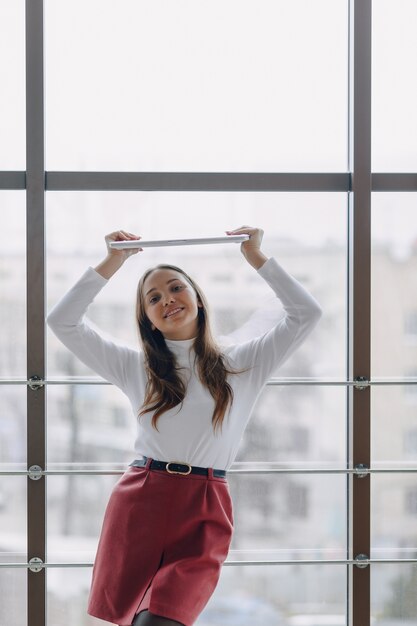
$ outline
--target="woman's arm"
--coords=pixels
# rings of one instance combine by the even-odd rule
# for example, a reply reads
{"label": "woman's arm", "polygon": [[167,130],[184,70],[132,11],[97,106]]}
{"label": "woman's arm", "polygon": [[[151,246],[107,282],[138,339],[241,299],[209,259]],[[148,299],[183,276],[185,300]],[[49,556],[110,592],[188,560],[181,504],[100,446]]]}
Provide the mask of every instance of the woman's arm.
{"label": "woman's arm", "polygon": [[[267,259],[260,249],[263,231],[246,227],[229,232],[232,234],[251,234],[251,239],[242,245],[242,252],[247,260],[258,272],[261,277],[269,284],[284,308],[284,316],[280,315],[273,327],[262,335],[237,346],[233,346],[228,352],[233,359],[235,367],[251,367],[251,377],[254,383],[260,386],[266,382],[273,372],[291,356],[317,324],[322,314],[321,307],[311,294],[273,258]],[[252,231],[254,235],[253,245],[244,250],[243,246],[249,244],[252,239]]]}
{"label": "woman's arm", "polygon": [[138,250],[125,250],[120,254],[114,254],[108,245],[109,241],[120,240],[131,238],[139,238],[123,231],[118,231],[105,237],[109,255],[94,269],[90,267],[77,282],[60,300],[50,312],[47,318],[47,323],[54,333],[67,348],[85,364],[105,379],[125,390],[130,369],[130,364],[137,360],[138,352],[120,344],[109,338],[104,337],[85,316],[89,306],[93,301],[95,297],[107,283],[109,279],[123,264],[127,258]]}

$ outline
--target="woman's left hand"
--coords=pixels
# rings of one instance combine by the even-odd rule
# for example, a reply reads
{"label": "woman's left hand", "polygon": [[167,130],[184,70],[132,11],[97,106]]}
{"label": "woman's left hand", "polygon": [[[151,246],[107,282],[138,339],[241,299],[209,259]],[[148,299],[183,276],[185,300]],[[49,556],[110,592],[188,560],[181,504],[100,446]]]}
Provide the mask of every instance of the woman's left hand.
{"label": "woman's left hand", "polygon": [[245,225],[234,230],[226,231],[226,235],[235,235],[246,234],[250,235],[250,239],[241,244],[241,252],[249,263],[258,269],[267,259],[260,249],[261,244],[264,232],[262,229]]}

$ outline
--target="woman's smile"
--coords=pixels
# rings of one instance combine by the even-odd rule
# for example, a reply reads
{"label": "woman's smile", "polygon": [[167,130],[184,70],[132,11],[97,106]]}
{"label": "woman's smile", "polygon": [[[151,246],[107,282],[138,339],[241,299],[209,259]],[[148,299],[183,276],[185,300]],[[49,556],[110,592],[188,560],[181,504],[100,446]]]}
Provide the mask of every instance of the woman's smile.
{"label": "woman's smile", "polygon": [[180,312],[185,308],[183,307],[174,307],[165,313],[164,318],[169,318],[176,315],[176,314]]}

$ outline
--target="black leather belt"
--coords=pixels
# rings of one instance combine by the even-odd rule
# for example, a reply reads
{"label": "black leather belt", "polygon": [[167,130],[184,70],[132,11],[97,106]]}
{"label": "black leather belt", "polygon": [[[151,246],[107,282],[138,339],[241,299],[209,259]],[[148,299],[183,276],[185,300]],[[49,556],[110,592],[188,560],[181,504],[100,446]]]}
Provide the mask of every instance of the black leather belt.
{"label": "black leather belt", "polygon": [[[150,469],[162,470],[172,474],[176,474],[187,475],[191,473],[194,474],[198,474],[208,476],[208,468],[199,467],[175,461],[176,462],[168,462],[153,460],[150,465]],[[142,460],[135,460],[129,464],[130,466],[139,467],[145,466],[147,462],[147,456]],[[226,478],[226,470],[213,469],[213,476],[217,477]]]}

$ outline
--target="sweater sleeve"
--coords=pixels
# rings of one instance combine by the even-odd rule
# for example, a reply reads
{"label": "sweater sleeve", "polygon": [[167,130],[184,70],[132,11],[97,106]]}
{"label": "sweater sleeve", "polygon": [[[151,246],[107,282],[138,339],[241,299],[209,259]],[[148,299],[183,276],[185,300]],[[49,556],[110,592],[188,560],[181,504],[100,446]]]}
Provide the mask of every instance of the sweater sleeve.
{"label": "sweater sleeve", "polygon": [[260,336],[249,340],[241,344],[233,346],[228,353],[232,358],[233,366],[240,368],[249,368],[251,380],[254,384],[260,387],[267,381],[274,371],[286,361],[302,343],[318,322],[322,315],[322,309],[312,295],[273,258],[269,258],[258,271],[259,275],[268,283],[281,303],[284,310],[284,315],[277,319],[272,327]]}
{"label": "sweater sleeve", "polygon": [[52,309],[47,317],[47,322],[52,331],[65,346],[86,365],[110,383],[114,384],[126,392],[128,380],[129,364],[138,357],[138,352],[120,344],[110,338],[105,337],[85,315],[90,304],[108,281],[90,266],[77,282],[69,290]]}

